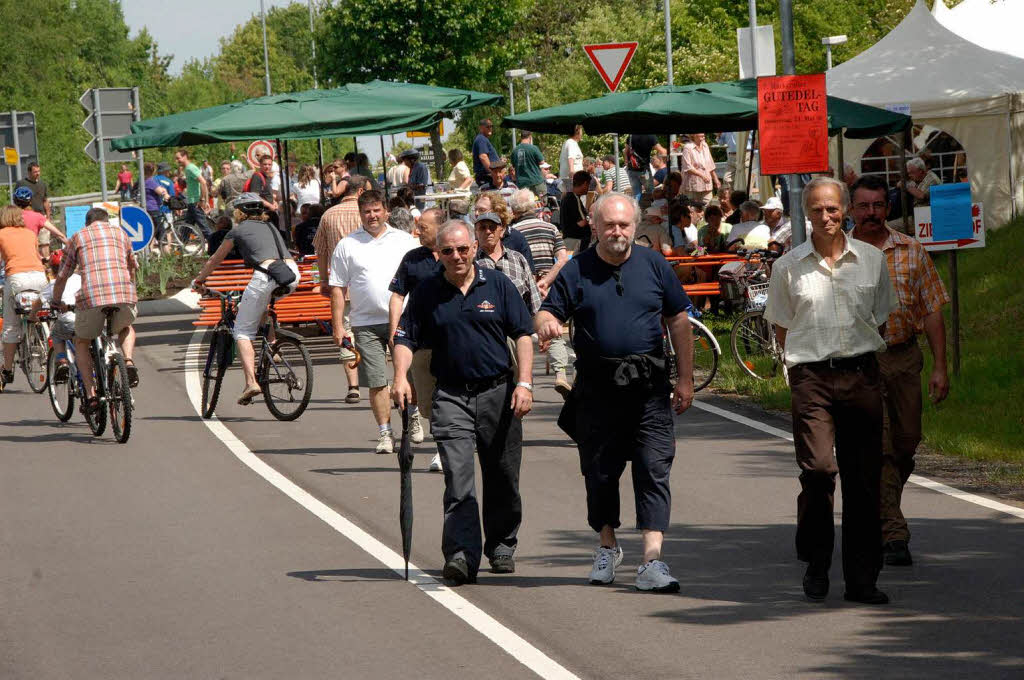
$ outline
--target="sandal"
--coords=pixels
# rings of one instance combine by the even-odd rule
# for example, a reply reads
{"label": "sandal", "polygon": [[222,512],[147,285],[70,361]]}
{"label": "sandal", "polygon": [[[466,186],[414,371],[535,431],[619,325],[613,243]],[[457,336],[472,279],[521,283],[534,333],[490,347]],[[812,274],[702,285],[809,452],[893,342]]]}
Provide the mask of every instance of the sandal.
{"label": "sandal", "polygon": [[262,394],[260,387],[252,387],[244,390],[239,398],[237,403],[244,406],[252,403],[253,398]]}
{"label": "sandal", "polygon": [[134,363],[134,361],[130,359],[125,359],[129,384],[129,388],[136,388],[139,384],[139,373],[137,368]]}

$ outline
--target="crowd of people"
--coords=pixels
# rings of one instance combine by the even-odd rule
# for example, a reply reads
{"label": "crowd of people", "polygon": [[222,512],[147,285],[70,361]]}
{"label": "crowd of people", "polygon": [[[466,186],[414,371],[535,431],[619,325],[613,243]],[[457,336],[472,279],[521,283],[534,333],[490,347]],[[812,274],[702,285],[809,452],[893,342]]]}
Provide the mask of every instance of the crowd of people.
{"label": "crowd of people", "polygon": [[[832,506],[836,474],[842,470],[845,599],[874,605],[888,601],[876,584],[881,564],[910,565],[909,531],[899,503],[920,438],[922,361],[916,335],[926,334],[934,359],[929,395],[940,401],[948,392],[941,308],[949,298],[918,242],[886,226],[892,207],[890,186],[844,167],[843,178],[813,177],[803,193],[807,239],[795,247],[786,207],[777,195],[759,203],[720,177],[704,134],[686,135],[676,157],[654,135],[630,134],[622,157],[585,158],[580,125],[562,144],[556,175],[527,131],[506,159],[492,145],[493,122],[483,119],[472,147],[472,170],[460,150],[451,150],[446,202],[430,198],[431,174],[414,149],[401,154],[381,185],[364,155],[352,154],[323,168],[295,164],[287,192],[269,155],[250,173],[238,161],[225,161],[215,179],[209,164],[195,165],[186,148],[176,151],[177,174],[166,164],[145,166],[146,207],[157,219],[164,210],[181,210],[206,232],[211,256],[194,281],[197,290],[225,259],[239,258],[254,271],[239,304],[234,334],[246,381],[237,402],[246,404],[261,393],[254,374],[253,337],[272,297],[291,294],[298,283],[297,255],[316,257],[320,293],[330,300],[332,330],[347,383],[346,403],[358,403],[367,388],[379,455],[395,451],[391,403],[410,408],[409,436],[419,444],[429,429],[437,449],[429,468],[445,473],[443,575],[452,584],[475,582],[484,556],[495,573],[512,573],[523,506],[519,486],[524,419],[532,410],[534,351],[546,352],[564,403],[558,423],[579,449],[588,523],[598,537],[588,582],[609,585],[621,563],[619,478],[631,462],[637,526],[644,538],[634,586],[643,591],[672,592],[680,587],[660,553],[672,506],[669,479],[675,452],[674,419],[693,403],[691,302],[681,285],[716,273],[671,265],[667,257],[765,248],[785,253],[774,266],[765,313],[784,348],[793,394],[794,441],[801,476],[796,552],[808,565],[802,586],[810,600],[825,599],[833,548]],[[130,364],[134,342],[135,262],[124,234],[95,209],[71,240],[32,210],[39,197],[26,186],[0,214],[0,257],[6,262],[5,311],[14,291],[45,286],[42,232],[66,242],[51,296],[64,301],[73,275],[79,274],[74,331],[80,354],[97,332],[100,307],[119,306],[114,325]],[[938,179],[918,158],[909,162],[907,193],[922,202]],[[3,383],[9,383],[18,324],[5,318]],[[475,485],[475,457],[480,458],[483,517]],[[281,233],[283,210],[293,211],[292,233]],[[663,348],[666,333],[676,350],[671,368]]]}

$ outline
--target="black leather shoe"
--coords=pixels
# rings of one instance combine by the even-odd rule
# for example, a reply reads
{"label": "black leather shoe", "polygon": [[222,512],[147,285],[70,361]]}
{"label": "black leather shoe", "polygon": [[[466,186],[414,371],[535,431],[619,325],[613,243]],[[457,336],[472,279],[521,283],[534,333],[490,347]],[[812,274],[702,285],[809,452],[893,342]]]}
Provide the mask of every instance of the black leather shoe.
{"label": "black leather shoe", "polygon": [[899,540],[895,540],[884,543],[883,550],[883,557],[885,565],[894,566],[909,566],[913,564],[913,560],[906,541]]}
{"label": "black leather shoe", "polygon": [[889,603],[889,597],[883,592],[879,590],[874,586],[853,590],[847,590],[844,594],[844,600],[857,603],[873,605],[881,605]]}
{"label": "black leather shoe", "polygon": [[803,579],[803,589],[806,596],[811,601],[819,602],[825,600],[829,590],[829,586],[828,567],[821,563],[815,562],[811,562],[808,566]]}
{"label": "black leather shoe", "polygon": [[457,586],[469,583],[473,583],[477,580],[469,574],[470,573],[467,561],[460,555],[448,560],[444,566],[442,574],[443,578],[447,580],[450,585]]}

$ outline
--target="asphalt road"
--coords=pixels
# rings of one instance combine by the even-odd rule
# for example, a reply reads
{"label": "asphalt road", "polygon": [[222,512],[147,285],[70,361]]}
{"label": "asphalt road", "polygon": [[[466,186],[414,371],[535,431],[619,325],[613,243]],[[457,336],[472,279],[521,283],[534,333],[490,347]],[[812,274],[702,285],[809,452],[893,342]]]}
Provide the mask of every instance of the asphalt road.
{"label": "asphalt road", "polygon": [[[914,567],[884,570],[879,584],[894,600],[887,607],[844,604],[837,554],[831,597],[822,605],[804,601],[793,543],[797,481],[790,442],[696,408],[677,418],[671,530],[666,537],[664,558],[683,587],[678,595],[641,594],[632,589],[640,537],[628,529],[620,534],[627,557],[613,587],[586,584],[595,537],[585,523],[584,491],[575,449],[553,423],[561,401],[539,369],[534,412],[526,419],[521,487],[525,513],[515,575],[496,576],[482,570],[479,583],[452,591],[425,577],[410,585],[364,547],[382,543],[376,554],[400,551],[397,466],[394,457],[373,454],[375,431],[367,402],[344,404],[344,375],[327,346],[313,343],[318,362],[313,403],[298,422],[278,423],[260,402],[245,408],[233,404],[241,385],[239,368],[230,371],[218,415],[226,429],[210,429],[198,418],[187,393],[185,358],[193,333],[188,316],[140,318],[138,413],[129,444],[91,436],[79,414],[67,425],[57,424],[45,396],[28,394],[22,375],[0,398],[0,678],[363,678],[538,677],[623,678],[1024,677],[1024,519],[912,485],[903,503],[914,533]],[[425,471],[432,450],[427,439],[416,458],[414,564],[439,576],[442,476]],[[246,450],[284,479],[275,486],[244,463]],[[634,513],[628,471],[622,482],[625,527]]]}

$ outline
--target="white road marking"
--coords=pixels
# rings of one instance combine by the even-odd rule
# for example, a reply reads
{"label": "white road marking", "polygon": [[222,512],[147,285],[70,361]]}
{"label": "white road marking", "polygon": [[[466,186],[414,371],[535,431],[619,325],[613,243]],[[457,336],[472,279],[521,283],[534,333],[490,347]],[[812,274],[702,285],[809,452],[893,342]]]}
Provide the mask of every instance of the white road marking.
{"label": "white road marking", "polygon": [[[1024,509],[1013,506],[991,499],[966,492],[918,475],[911,475],[909,481],[914,484],[958,499],[1024,519]],[[765,433],[789,441],[794,441],[791,433],[730,411],[695,399],[692,405],[697,408],[744,425]]]}
{"label": "white road marking", "polygon": [[[202,422],[239,460],[282,492],[397,574],[404,576],[404,558],[399,554],[291,481],[258,457],[215,416]],[[409,567],[409,581],[423,592],[494,643],[511,656],[542,678],[554,680],[580,680],[575,675],[485,612],[411,563]],[[204,330],[199,328],[194,331],[186,354],[186,389],[197,415],[201,415],[200,346]]]}

